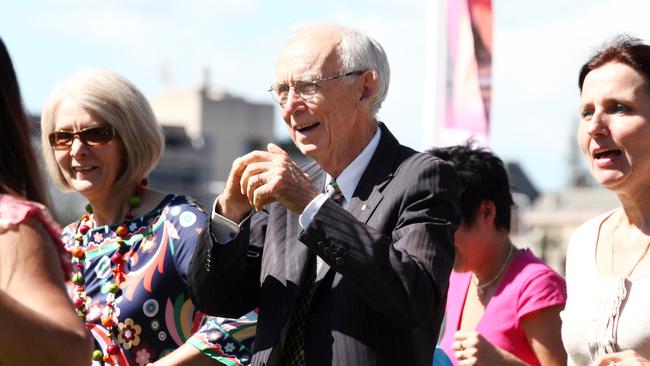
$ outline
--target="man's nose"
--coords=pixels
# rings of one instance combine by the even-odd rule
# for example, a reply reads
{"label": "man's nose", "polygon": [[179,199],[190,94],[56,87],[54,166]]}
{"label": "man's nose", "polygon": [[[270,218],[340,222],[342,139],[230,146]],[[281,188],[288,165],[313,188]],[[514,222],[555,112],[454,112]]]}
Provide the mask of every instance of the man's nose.
{"label": "man's nose", "polygon": [[303,105],[304,99],[296,90],[295,87],[290,87],[287,94],[287,98],[285,102],[281,107],[288,113],[295,111],[299,106]]}

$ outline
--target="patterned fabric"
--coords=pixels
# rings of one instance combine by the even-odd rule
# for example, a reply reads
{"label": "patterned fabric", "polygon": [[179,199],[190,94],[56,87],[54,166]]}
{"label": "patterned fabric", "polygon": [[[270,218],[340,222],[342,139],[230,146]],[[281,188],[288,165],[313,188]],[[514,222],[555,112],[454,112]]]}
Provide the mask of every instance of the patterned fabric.
{"label": "patterned fabric", "polygon": [[59,254],[61,264],[64,271],[65,279],[69,280],[71,271],[70,262],[70,255],[64,248],[63,244],[60,239],[61,228],[51,217],[46,207],[39,203],[23,199],[7,194],[0,194],[0,234],[10,230],[16,230],[19,224],[31,217],[34,217],[40,221],[49,234]]}
{"label": "patterned fabric", "polygon": [[[127,242],[131,252],[126,267],[126,281],[121,285],[122,295],[116,299],[116,312],[119,323],[115,330],[115,338],[121,347],[120,365],[135,365],[142,366],[155,361],[187,342],[205,354],[227,365],[244,365],[249,364],[257,314],[252,312],[237,320],[209,317],[197,311],[188,294],[186,283],[188,266],[194,250],[197,237],[207,221],[207,216],[200,204],[190,198],[169,194],[154,210],[132,221],[130,231],[135,233]],[[95,339],[97,348],[105,349],[110,341],[100,319],[105,308],[106,292],[103,288],[104,284],[111,282],[111,257],[117,250],[115,225],[92,228],[84,235],[84,243],[87,247],[87,261],[85,271],[86,290],[92,301],[88,307],[87,324]],[[72,223],[63,230],[62,238],[67,247],[72,247],[78,223]]]}
{"label": "patterned fabric", "polygon": [[333,177],[328,184],[326,188],[326,191],[335,202],[340,205],[343,205],[345,198],[342,192],[335,179]]}

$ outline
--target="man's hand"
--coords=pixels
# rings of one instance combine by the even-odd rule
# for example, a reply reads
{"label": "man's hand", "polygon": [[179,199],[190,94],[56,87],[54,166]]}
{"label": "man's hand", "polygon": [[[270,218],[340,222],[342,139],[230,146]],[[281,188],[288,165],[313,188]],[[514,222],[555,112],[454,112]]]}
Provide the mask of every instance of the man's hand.
{"label": "man's hand", "polygon": [[308,176],[299,169],[286,152],[276,145],[269,142],[266,152],[254,152],[245,156],[245,166],[240,182],[241,193],[246,195],[250,204],[258,211],[268,204],[277,201],[291,211],[301,213],[310,201],[320,193],[310,182]]}
{"label": "man's hand", "polygon": [[234,161],[225,189],[217,204],[217,212],[235,222],[239,223],[250,209],[261,210],[263,206],[276,201],[292,211],[300,214],[310,201],[320,193],[311,183],[306,174],[301,171],[284,150],[271,142],[267,147],[267,151],[254,151],[239,158]]}

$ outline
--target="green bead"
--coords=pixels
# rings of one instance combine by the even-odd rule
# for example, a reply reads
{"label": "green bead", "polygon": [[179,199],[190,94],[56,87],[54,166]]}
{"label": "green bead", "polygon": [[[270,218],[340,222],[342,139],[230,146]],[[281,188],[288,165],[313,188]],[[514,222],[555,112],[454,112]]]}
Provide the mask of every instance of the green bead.
{"label": "green bead", "polygon": [[102,351],[98,350],[94,350],[93,354],[92,355],[92,360],[95,361],[102,361],[103,359],[103,355]]}
{"label": "green bead", "polygon": [[85,207],[86,212],[90,214],[94,213],[93,212],[92,206],[91,206],[89,202]]}
{"label": "green bead", "polygon": [[112,293],[116,293],[119,289],[118,285],[113,283],[109,283],[106,288],[108,292]]}
{"label": "green bead", "polygon": [[79,285],[84,284],[84,278],[83,274],[79,273],[74,273],[76,274],[73,274],[71,279],[74,284]]}
{"label": "green bead", "polygon": [[141,202],[141,200],[139,196],[131,196],[128,201],[130,207],[136,207],[140,206]]}

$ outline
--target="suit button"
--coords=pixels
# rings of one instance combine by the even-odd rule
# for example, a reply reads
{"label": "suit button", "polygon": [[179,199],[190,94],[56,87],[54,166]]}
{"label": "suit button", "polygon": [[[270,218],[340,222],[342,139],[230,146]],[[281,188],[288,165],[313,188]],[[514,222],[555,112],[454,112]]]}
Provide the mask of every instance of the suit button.
{"label": "suit button", "polygon": [[323,253],[328,256],[332,253],[332,249],[328,246],[327,246],[322,249],[322,251]]}
{"label": "suit button", "polygon": [[322,241],[318,241],[317,244],[317,248],[318,250],[322,250],[323,248],[324,246],[325,248],[325,243]]}
{"label": "suit button", "polygon": [[336,265],[340,266],[343,265],[344,261],[342,257],[336,257],[334,260],[336,264]]}

